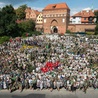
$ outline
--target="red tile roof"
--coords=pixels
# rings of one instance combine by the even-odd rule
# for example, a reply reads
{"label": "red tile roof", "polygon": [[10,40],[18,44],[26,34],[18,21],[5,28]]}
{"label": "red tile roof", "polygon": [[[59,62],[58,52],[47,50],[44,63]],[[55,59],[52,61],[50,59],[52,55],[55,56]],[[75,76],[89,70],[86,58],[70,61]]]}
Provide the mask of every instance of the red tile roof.
{"label": "red tile roof", "polygon": [[38,16],[40,13],[38,10],[34,10],[35,14]]}
{"label": "red tile roof", "polygon": [[34,10],[29,7],[24,11],[26,12],[30,12],[34,11],[37,16],[41,13],[37,10]]}
{"label": "red tile roof", "polygon": [[81,17],[88,17],[93,16],[91,17],[95,16],[93,11],[91,10],[88,11],[84,10],[80,12],[79,12],[72,16],[75,17],[73,16],[78,17],[80,16]]}
{"label": "red tile roof", "polygon": [[94,12],[98,12],[98,10],[94,10]]}
{"label": "red tile roof", "polygon": [[46,6],[43,10],[44,12],[44,10],[48,10],[61,9],[69,9],[70,10],[67,4],[65,3],[60,3],[56,4],[50,4]]}

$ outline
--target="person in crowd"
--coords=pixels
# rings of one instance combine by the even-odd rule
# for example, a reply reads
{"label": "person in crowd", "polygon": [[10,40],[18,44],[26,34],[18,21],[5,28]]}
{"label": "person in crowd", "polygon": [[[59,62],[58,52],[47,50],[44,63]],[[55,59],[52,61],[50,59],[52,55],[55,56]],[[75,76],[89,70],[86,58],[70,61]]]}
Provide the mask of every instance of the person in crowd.
{"label": "person in crowd", "polygon": [[70,36],[48,35],[43,35],[39,36],[36,36],[24,39],[20,38],[18,39],[14,39],[8,42],[3,43],[0,47],[0,89],[9,89],[11,93],[12,91],[20,89],[20,91],[23,91],[23,89],[34,89],[34,90],[39,88],[41,90],[45,89],[49,89],[52,93],[53,89],[57,89],[59,92],[61,88],[63,88],[69,91],[75,91],[78,89],[83,90],[86,94],[86,92],[89,87],[93,87],[94,89],[98,89],[98,70],[97,66],[96,68],[92,67],[95,65],[98,66],[98,40],[97,42],[98,37],[96,36],[88,37],[90,36]]}

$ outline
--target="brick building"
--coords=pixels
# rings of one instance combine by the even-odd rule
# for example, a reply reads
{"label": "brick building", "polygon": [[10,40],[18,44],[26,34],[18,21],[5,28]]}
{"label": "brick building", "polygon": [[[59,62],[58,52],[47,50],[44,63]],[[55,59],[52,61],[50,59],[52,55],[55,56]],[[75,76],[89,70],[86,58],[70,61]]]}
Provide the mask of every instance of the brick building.
{"label": "brick building", "polygon": [[77,13],[70,17],[70,23],[68,27],[68,31],[69,30],[72,32],[94,32],[96,26],[95,23],[96,19],[94,13],[95,11],[94,10],[90,8],[85,8],[87,9],[84,9],[81,11]]}
{"label": "brick building", "polygon": [[94,10],[90,9],[84,9],[81,11],[70,17],[70,9],[67,5],[66,3],[58,3],[56,4],[50,4],[45,7],[42,11],[43,12],[40,12],[36,10],[29,8],[27,8],[25,12],[26,12],[26,20],[31,19],[33,19],[36,23],[36,30],[39,31],[46,33],[50,33],[48,34],[55,33],[64,33],[62,34],[66,33],[66,30],[70,30],[72,32],[82,32],[91,31],[91,32],[93,31],[94,32],[96,25],[93,23],[97,20],[96,19],[94,15]]}
{"label": "brick building", "polygon": [[39,31],[43,31],[43,16],[41,11],[40,14],[37,16],[36,21],[36,30]]}
{"label": "brick building", "polygon": [[68,27],[70,15],[70,10],[66,3],[60,3],[56,4],[50,4],[45,7],[42,11],[43,17],[43,27],[44,33],[63,33],[63,35],[66,31]]}
{"label": "brick building", "polygon": [[68,26],[68,30],[70,30],[72,32],[94,32],[96,25],[97,24],[69,24]]}
{"label": "brick building", "polygon": [[31,19],[35,21],[36,21],[37,16],[41,13],[37,10],[32,9],[29,7],[25,10],[26,14],[26,19]]}
{"label": "brick building", "polygon": [[95,21],[94,9],[93,11],[91,8],[88,8],[84,9],[81,11],[71,16],[70,20],[70,24],[93,24]]}

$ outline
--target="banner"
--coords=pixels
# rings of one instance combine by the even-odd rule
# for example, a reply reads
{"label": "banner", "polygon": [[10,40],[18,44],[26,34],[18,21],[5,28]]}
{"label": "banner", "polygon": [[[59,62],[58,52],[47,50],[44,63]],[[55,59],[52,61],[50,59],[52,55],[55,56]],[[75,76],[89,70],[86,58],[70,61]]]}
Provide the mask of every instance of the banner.
{"label": "banner", "polygon": [[45,73],[49,71],[51,71],[59,66],[60,62],[58,61],[54,62],[56,63],[51,62],[47,62],[45,66],[41,68],[41,71]]}

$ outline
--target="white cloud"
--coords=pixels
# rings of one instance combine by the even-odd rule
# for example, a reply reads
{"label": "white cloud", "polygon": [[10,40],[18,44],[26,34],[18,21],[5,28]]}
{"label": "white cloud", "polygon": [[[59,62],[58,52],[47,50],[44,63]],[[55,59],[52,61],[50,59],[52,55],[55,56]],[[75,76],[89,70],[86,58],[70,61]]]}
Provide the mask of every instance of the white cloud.
{"label": "white cloud", "polygon": [[44,9],[40,7],[32,7],[32,9],[36,10],[41,11]]}
{"label": "white cloud", "polygon": [[1,8],[6,5],[6,3],[0,2],[0,8]]}
{"label": "white cloud", "polygon": [[78,13],[78,11],[72,10],[71,11],[70,15],[74,15],[74,14]]}
{"label": "white cloud", "polygon": [[71,16],[79,12],[83,9],[85,8],[71,8],[70,14]]}
{"label": "white cloud", "polygon": [[33,2],[38,0],[0,0],[0,2],[7,3],[5,4],[10,4],[14,5],[19,4],[26,2],[31,2],[32,1]]}
{"label": "white cloud", "polygon": [[88,8],[84,8],[83,10],[91,10],[91,8],[89,6]]}
{"label": "white cloud", "polygon": [[1,5],[6,3],[0,2],[0,6]]}

